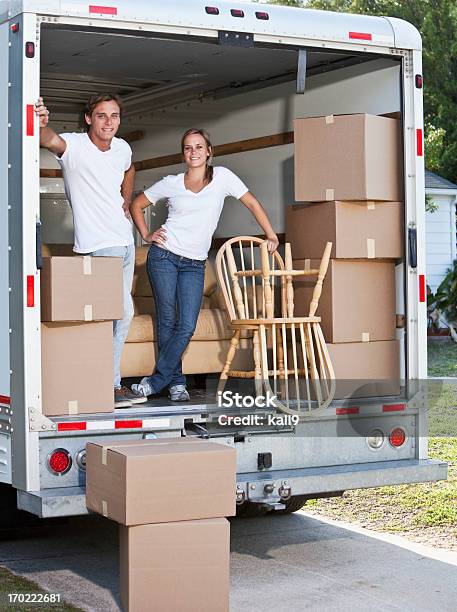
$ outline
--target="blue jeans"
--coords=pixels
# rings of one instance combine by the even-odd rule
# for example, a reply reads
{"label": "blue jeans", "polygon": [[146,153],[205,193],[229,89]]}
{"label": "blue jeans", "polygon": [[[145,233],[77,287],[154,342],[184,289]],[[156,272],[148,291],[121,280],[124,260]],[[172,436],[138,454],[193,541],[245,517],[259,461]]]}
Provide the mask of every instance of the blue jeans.
{"label": "blue jeans", "polygon": [[169,385],[185,384],[186,380],[182,372],[182,365],[181,358],[191,339],[195,329],[203,297],[205,266],[205,260],[193,260],[173,253],[156,245],[152,244],[149,250],[147,260],[147,270],[155,301],[156,309],[156,321],[158,340],[158,356],[155,373],[147,378],[156,394]]}
{"label": "blue jeans", "polygon": [[120,257],[123,259],[123,298],[124,310],[122,319],[113,321],[113,344],[114,376],[114,387],[118,389],[121,385],[120,365],[123,347],[128,334],[129,329],[134,313],[133,301],[131,295],[135,261],[135,247],[133,244],[128,246],[103,248],[90,253],[91,256]]}

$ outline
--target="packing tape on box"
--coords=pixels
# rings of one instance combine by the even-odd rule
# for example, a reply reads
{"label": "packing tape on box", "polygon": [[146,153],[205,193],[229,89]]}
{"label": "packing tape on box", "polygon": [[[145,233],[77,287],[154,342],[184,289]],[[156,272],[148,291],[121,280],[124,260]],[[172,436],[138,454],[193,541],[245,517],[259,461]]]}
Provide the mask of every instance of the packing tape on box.
{"label": "packing tape on box", "polygon": [[92,273],[91,260],[91,256],[83,256],[83,274],[86,275],[91,275]]}
{"label": "packing tape on box", "polygon": [[311,268],[311,260],[309,259],[305,259],[304,262],[304,270],[310,270]]}
{"label": "packing tape on box", "polygon": [[107,453],[110,448],[110,447],[105,446],[103,447],[102,448],[102,465],[107,465]]}
{"label": "packing tape on box", "polygon": [[84,307],[84,320],[87,321],[92,321],[93,319],[93,309],[92,304],[85,304]]}
{"label": "packing tape on box", "polygon": [[326,189],[325,192],[325,197],[326,201],[331,201],[335,200],[335,191],[332,187],[331,189]]}
{"label": "packing tape on box", "polygon": [[370,210],[375,210],[375,202],[373,201],[367,201],[367,209]]}
{"label": "packing tape on box", "polygon": [[104,517],[108,517],[108,505],[106,501],[104,500],[102,500],[102,513]]}
{"label": "packing tape on box", "polygon": [[70,415],[74,415],[78,414],[78,401],[76,400],[70,400],[72,401],[68,401],[68,412]]}
{"label": "packing tape on box", "polygon": [[366,243],[367,241],[367,257],[370,258],[375,258],[375,239],[367,238]]}
{"label": "packing tape on box", "polygon": [[334,122],[334,116],[333,114],[331,115],[325,116],[325,123],[328,124],[333,124]]}
{"label": "packing tape on box", "polygon": [[367,332],[363,332],[362,335],[362,342],[369,342],[370,340],[370,334]]}

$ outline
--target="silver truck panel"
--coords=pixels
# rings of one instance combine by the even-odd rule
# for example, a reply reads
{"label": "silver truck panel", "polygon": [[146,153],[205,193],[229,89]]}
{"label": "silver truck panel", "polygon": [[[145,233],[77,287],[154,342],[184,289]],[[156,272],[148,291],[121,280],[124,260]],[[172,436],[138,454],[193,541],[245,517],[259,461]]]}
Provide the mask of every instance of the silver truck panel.
{"label": "silver truck panel", "polygon": [[[371,45],[412,49],[421,49],[421,39],[416,29],[410,24],[401,20],[374,16],[368,16],[249,3],[229,2],[222,0],[211,2],[204,0],[174,0],[168,4],[155,0],[137,0],[133,1],[111,0],[99,3],[106,11],[97,13],[89,10],[90,3],[80,0],[49,0],[42,2],[32,0],[12,1],[0,3],[0,12],[5,20],[7,15],[12,16],[25,12],[38,13],[42,15],[56,15],[89,18],[93,23],[101,19],[113,22],[122,21],[204,29],[211,31],[225,30],[294,38],[339,42],[357,42],[367,46]],[[219,8],[219,15],[208,15],[204,9],[209,5]],[[258,11],[269,13],[269,20],[259,20],[254,13]],[[244,13],[244,18],[231,16],[231,9],[241,9]],[[348,33],[369,34],[370,38],[354,38]]]}
{"label": "silver truck panel", "polygon": [[[237,491],[243,491],[247,500],[274,506],[280,499],[277,493],[281,486],[290,487],[291,495],[310,495],[355,488],[366,488],[417,482],[428,482],[447,478],[447,463],[429,460],[405,460],[365,464],[361,464],[277,471],[266,474],[257,472],[239,475],[237,481]],[[35,492],[18,491],[18,507],[44,518],[87,514],[84,487],[66,487],[58,489],[51,489]],[[269,493],[265,491],[265,485],[271,485],[273,492]],[[199,482],[197,486],[205,485]]]}

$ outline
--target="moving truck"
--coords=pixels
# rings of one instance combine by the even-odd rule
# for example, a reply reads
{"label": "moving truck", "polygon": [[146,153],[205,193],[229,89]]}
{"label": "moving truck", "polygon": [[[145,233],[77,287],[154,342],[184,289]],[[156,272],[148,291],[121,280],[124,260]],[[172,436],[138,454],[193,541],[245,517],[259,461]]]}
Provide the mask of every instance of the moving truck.
{"label": "moving truck", "polygon": [[[221,0],[176,0],[166,3],[155,0],[104,0],[100,6],[77,0],[13,0],[0,2],[0,194],[0,342],[0,481],[17,492],[17,507],[44,518],[85,514],[85,446],[88,441],[195,435],[235,446],[238,458],[236,498],[242,511],[295,511],[309,498],[337,494],[347,489],[445,479],[447,464],[428,460],[424,398],[419,382],[427,377],[424,215],[424,178],[421,37],[413,25],[394,18],[362,16]],[[201,393],[187,406],[159,400],[110,413],[51,417],[43,415],[42,394],[40,318],[40,275],[43,243],[73,243],[71,215],[56,160],[39,148],[39,129],[32,105],[41,94],[51,112],[51,125],[59,132],[78,130],[79,115],[88,96],[97,91],[113,91],[125,97],[125,108],[120,135],[129,133],[135,162],[148,160],[136,174],[136,189],[140,191],[166,174],[180,172],[178,152],[181,133],[190,126],[204,126],[215,144],[223,145],[216,163],[229,167],[242,178],[264,204],[276,230],[284,234],[286,206],[294,203],[293,176],[293,122],[295,118],[357,114],[390,115],[400,119],[404,199],[402,236],[404,256],[396,264],[396,306],[400,360],[398,375],[402,387],[396,395],[337,400],[294,425],[264,429],[239,425],[218,425],[216,398]],[[215,238],[259,233],[248,212],[235,202],[227,201]],[[147,215],[152,228],[162,219],[148,210]]]}

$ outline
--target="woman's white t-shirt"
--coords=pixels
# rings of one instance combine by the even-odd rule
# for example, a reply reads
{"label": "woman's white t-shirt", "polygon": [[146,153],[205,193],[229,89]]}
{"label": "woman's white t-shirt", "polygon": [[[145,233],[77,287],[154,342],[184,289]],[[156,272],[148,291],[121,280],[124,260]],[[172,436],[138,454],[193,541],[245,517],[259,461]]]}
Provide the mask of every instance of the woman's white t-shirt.
{"label": "woman's white t-shirt", "polygon": [[246,186],[235,174],[225,167],[214,167],[213,180],[199,192],[195,193],[186,189],[184,181],[184,173],[166,176],[143,192],[148,200],[153,204],[162,199],[168,199],[169,215],[163,227],[166,231],[166,248],[176,254],[192,259],[205,260],[211,245],[211,241],[219,220],[226,196],[231,196],[239,198],[246,194],[249,190]]}
{"label": "woman's white t-shirt", "polygon": [[87,133],[64,133],[59,135],[66,141],[66,150],[58,160],[62,168],[66,194],[72,207],[75,239],[74,252],[87,253],[103,248],[130,245],[134,243],[131,221],[126,218],[122,205],[124,201],[120,191],[125,173],[131,166],[132,151],[127,142],[122,139],[114,137],[109,150],[103,152],[92,142]]}

